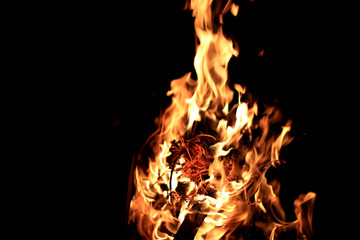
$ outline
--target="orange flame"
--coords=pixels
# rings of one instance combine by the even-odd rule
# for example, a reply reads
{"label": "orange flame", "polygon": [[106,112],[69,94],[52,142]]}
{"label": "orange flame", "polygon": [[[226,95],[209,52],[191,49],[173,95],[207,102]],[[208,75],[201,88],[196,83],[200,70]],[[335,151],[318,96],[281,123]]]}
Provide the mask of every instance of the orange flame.
{"label": "orange flame", "polygon": [[[259,116],[257,103],[242,101],[247,89],[239,84],[234,85],[235,92],[229,87],[227,69],[230,58],[239,54],[239,50],[235,48],[232,41],[224,36],[222,29],[222,16],[229,11],[235,16],[240,8],[229,0],[224,6],[221,1],[201,0],[193,0],[186,6],[193,11],[195,30],[198,41],[194,63],[197,79],[192,79],[190,73],[172,81],[167,95],[172,97],[172,102],[161,117],[159,129],[148,139],[147,146],[151,150],[144,160],[144,154],[139,154],[139,163],[135,170],[135,181],[136,191],[130,204],[129,221],[136,223],[138,232],[145,239],[174,239],[184,221],[197,221],[190,218],[195,214],[201,214],[204,221],[198,222],[193,239],[228,239],[239,229],[245,229],[252,225],[262,229],[263,235],[275,240],[281,232],[296,228],[299,238],[311,238],[312,231],[311,227],[313,203],[316,195],[312,192],[300,197],[294,202],[297,219],[293,222],[285,222],[285,215],[274,189],[279,189],[279,183],[268,184],[265,174],[268,169],[281,163],[279,156],[281,147],[292,141],[288,134],[291,128],[291,121],[286,122],[279,130],[274,126],[282,121],[280,111],[274,108],[268,108]],[[237,103],[233,103],[234,95],[237,95]]]}

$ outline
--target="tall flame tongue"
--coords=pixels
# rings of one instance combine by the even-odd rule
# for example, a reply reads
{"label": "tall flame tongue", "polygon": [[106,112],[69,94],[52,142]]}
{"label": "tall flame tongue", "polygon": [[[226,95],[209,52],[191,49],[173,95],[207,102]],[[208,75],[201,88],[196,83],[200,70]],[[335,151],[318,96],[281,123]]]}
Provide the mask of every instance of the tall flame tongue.
{"label": "tall flame tongue", "polygon": [[138,232],[145,239],[243,239],[255,229],[267,239],[277,239],[283,231],[295,230],[299,239],[310,239],[312,234],[311,224],[315,193],[302,194],[294,203],[297,219],[292,222],[285,222],[285,215],[277,195],[279,191],[279,183],[268,184],[264,174],[272,166],[280,165],[279,154],[281,147],[291,141],[289,134],[291,121],[284,123],[278,110],[274,108],[268,108],[258,117],[257,103],[241,101],[246,89],[238,84],[233,85],[239,100],[233,104],[234,93],[227,83],[228,77],[227,68],[230,57],[238,55],[238,50],[234,49],[232,41],[224,36],[222,29],[222,16],[228,11],[236,15],[239,7],[230,1],[225,4],[221,1],[213,2],[209,0],[192,0],[188,7],[193,10],[195,30],[198,41],[194,63],[197,80],[191,79],[191,72],[171,82],[171,89],[167,94],[172,97],[172,103],[162,115],[159,128],[149,139],[138,159],[138,165],[135,170],[135,181],[136,191],[130,204],[129,221],[136,223]]}

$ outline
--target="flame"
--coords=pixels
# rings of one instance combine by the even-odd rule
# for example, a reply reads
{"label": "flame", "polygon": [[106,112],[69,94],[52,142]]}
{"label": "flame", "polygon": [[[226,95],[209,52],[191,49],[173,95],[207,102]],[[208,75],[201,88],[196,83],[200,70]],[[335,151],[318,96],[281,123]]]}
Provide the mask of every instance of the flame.
{"label": "flame", "polygon": [[[281,164],[280,153],[281,147],[288,144],[292,139],[289,135],[292,121],[288,121],[280,128],[275,128],[283,121],[280,111],[273,107],[267,108],[260,116],[257,103],[244,99],[246,88],[238,84],[233,85],[233,91],[229,86],[227,69],[230,58],[239,54],[231,39],[226,38],[222,29],[222,16],[229,11],[234,15],[238,14],[239,6],[229,1],[224,5],[221,1],[201,0],[193,0],[185,6],[193,11],[195,31],[197,37],[196,52],[194,63],[197,79],[191,79],[191,73],[186,73],[183,77],[173,80],[167,95],[172,97],[172,102],[161,117],[159,128],[149,139],[146,145],[151,151],[147,154],[140,154],[135,172],[135,193],[130,204],[129,221],[136,223],[137,230],[144,239],[181,239],[177,236],[188,221],[194,225],[192,231],[194,239],[228,239],[240,228],[243,232],[251,226],[259,227],[268,239],[276,239],[282,231],[296,230],[300,239],[311,238],[312,232],[311,226],[313,205],[316,193],[301,195],[294,203],[297,220],[287,223],[278,196],[279,183],[268,184],[264,173],[271,167]],[[237,102],[232,101],[237,95]]]}

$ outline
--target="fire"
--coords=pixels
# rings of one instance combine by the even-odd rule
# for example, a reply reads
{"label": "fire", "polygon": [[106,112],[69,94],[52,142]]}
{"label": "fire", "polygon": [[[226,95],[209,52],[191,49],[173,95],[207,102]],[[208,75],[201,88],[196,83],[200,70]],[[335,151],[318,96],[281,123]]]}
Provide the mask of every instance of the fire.
{"label": "fire", "polygon": [[239,54],[232,41],[224,36],[222,29],[223,15],[229,11],[234,15],[238,14],[239,6],[229,1],[224,5],[222,1],[200,0],[193,0],[186,5],[193,11],[195,31],[197,38],[196,52],[194,63],[197,79],[192,79],[190,73],[172,81],[167,95],[172,97],[172,102],[161,117],[158,130],[150,137],[138,159],[138,164],[135,170],[135,193],[130,204],[129,221],[135,223],[139,234],[145,239],[233,239],[233,236],[244,237],[251,227],[257,227],[267,239],[277,239],[283,231],[295,230],[299,239],[310,239],[312,234],[312,212],[316,194],[311,192],[300,196],[294,203],[297,220],[287,223],[278,196],[279,182],[268,183],[265,174],[270,167],[275,167],[283,162],[279,157],[281,147],[290,143],[291,121],[284,121],[279,110],[273,107],[266,108],[260,115],[257,103],[246,97],[246,88],[236,83],[232,89],[229,85],[227,68],[230,58]]}

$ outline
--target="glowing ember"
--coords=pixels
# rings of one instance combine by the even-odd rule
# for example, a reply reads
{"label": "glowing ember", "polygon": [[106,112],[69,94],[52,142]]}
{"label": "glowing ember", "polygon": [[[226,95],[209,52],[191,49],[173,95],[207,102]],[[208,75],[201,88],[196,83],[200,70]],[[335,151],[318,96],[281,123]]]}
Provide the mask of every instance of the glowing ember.
{"label": "glowing ember", "polygon": [[[129,221],[135,223],[139,234],[145,239],[244,239],[253,228],[267,239],[276,239],[285,231],[296,230],[298,239],[310,239],[312,235],[311,224],[315,193],[302,194],[294,203],[297,220],[290,222],[285,222],[285,215],[277,195],[280,187],[278,182],[267,183],[265,174],[271,166],[275,167],[283,162],[279,157],[281,147],[293,140],[289,136],[291,121],[284,121],[279,110],[273,107],[267,108],[259,114],[258,105],[247,97],[245,88],[238,84],[233,85],[234,92],[228,83],[227,65],[231,57],[238,55],[239,51],[235,49],[231,40],[225,37],[222,31],[222,17],[227,12],[237,15],[239,7],[230,1],[226,2],[206,0],[193,0],[186,5],[193,11],[195,30],[198,41],[194,63],[197,79],[192,79],[190,72],[171,82],[171,89],[167,95],[172,97],[172,102],[161,117],[159,128],[147,141],[145,148],[151,150],[139,155],[138,164],[135,170],[135,193],[130,204]],[[232,100],[237,95],[237,103]],[[264,50],[260,50],[259,55],[263,54]]]}

